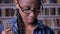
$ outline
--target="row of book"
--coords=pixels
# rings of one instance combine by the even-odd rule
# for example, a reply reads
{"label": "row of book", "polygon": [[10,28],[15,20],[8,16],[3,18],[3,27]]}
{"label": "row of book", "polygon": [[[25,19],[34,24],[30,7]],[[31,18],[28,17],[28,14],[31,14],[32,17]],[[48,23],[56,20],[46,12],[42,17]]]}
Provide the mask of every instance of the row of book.
{"label": "row of book", "polygon": [[43,3],[56,3],[60,4],[60,0],[42,0]]}
{"label": "row of book", "polygon": [[[60,8],[55,9],[57,8],[44,8],[43,11],[40,11],[40,15],[60,15]],[[15,11],[14,9],[0,9],[0,16],[2,16],[2,14],[6,16],[7,16],[11,15],[12,17]]]}
{"label": "row of book", "polygon": [[[42,0],[42,3],[60,3],[60,0]],[[0,0],[0,3],[14,3],[14,1],[12,0]]]}
{"label": "row of book", "polygon": [[52,28],[59,27],[60,27],[60,19],[45,19],[41,21],[43,22],[42,23]]}
{"label": "row of book", "polygon": [[0,3],[13,3],[15,1],[13,0],[0,0]]}
{"label": "row of book", "polygon": [[0,9],[0,16],[13,16],[15,12],[15,10],[13,9]]}
{"label": "row of book", "polygon": [[44,8],[43,11],[40,11],[40,15],[60,15],[60,8],[55,9],[57,8]]}

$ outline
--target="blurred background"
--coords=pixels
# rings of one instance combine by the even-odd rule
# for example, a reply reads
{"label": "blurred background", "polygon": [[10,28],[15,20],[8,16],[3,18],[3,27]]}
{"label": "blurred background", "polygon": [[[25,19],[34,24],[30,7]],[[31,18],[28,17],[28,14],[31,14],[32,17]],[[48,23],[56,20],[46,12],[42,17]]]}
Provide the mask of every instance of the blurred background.
{"label": "blurred background", "polygon": [[[42,0],[43,7],[43,11],[40,11],[40,13],[38,17],[38,19],[42,21],[43,23],[44,24],[48,26],[53,29],[54,33],[56,34],[60,34],[60,0]],[[17,18],[16,17],[16,8],[13,0],[0,0],[0,24],[3,23],[7,22],[11,19]]]}

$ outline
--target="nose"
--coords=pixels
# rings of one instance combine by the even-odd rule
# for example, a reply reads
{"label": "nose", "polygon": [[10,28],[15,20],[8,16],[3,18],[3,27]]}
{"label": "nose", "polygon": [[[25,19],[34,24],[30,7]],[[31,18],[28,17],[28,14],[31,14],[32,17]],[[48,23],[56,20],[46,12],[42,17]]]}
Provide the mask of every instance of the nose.
{"label": "nose", "polygon": [[34,17],[34,12],[31,12],[29,15],[29,16]]}

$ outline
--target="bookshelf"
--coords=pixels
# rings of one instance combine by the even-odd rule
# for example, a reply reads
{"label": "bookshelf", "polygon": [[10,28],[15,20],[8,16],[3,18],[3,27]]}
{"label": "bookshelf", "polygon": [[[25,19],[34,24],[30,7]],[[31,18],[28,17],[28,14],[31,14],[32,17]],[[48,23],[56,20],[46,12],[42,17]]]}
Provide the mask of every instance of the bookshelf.
{"label": "bookshelf", "polygon": [[43,23],[44,24],[48,26],[53,29],[54,33],[56,34],[60,34],[60,16],[59,18],[60,14],[60,4],[51,3],[49,4],[43,4],[43,8],[44,7],[43,11],[41,11],[41,13],[39,17],[40,19]]}

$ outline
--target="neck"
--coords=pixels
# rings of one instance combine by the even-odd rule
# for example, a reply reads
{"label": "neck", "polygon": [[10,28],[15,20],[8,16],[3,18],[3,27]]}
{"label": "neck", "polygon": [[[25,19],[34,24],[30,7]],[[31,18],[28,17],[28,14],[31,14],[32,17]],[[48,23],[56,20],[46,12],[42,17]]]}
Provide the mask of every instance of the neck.
{"label": "neck", "polygon": [[23,22],[25,27],[31,26],[34,27],[35,26],[34,22],[32,23],[26,22],[24,19]]}
{"label": "neck", "polygon": [[33,27],[36,25],[32,23],[24,23],[25,27],[30,27],[28,26]]}
{"label": "neck", "polygon": [[29,30],[29,31],[34,29],[35,27],[35,25],[33,24],[25,24],[25,31],[28,30]]}

